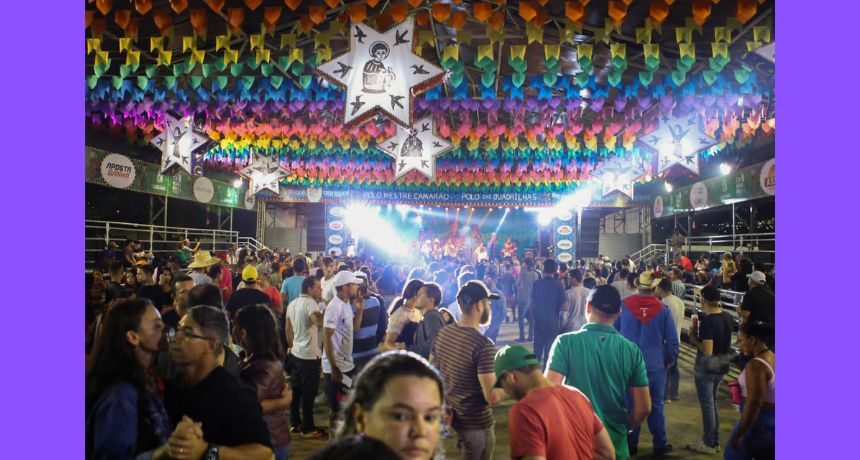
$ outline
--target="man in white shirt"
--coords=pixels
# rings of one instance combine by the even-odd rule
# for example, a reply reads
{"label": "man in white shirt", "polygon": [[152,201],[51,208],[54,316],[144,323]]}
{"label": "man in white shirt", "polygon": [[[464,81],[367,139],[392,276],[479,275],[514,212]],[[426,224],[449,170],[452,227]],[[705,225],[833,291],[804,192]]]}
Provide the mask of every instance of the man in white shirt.
{"label": "man in white shirt", "polygon": [[628,297],[629,297],[635,293],[628,289],[627,277],[629,276],[629,271],[623,267],[617,274],[614,279],[614,280],[610,285],[617,289],[621,297],[622,301]]}
{"label": "man in white shirt", "polygon": [[[663,303],[669,307],[673,321],[675,325],[680,344],[681,324],[684,316],[685,304],[683,300],[673,294],[672,281],[665,277],[656,288],[656,293]],[[679,382],[680,376],[677,359],[673,366],[667,369],[667,374],[665,396],[665,402],[679,400]]]}
{"label": "man in white shirt", "polygon": [[333,280],[336,268],[335,262],[333,258],[327,256],[322,259],[323,271],[323,279],[321,280],[322,290],[322,301],[327,304],[336,296],[335,287]]}
{"label": "man in white shirt", "polygon": [[350,271],[340,271],[331,279],[337,293],[326,307],[323,320],[324,329],[322,366],[327,400],[331,411],[330,418],[330,433],[333,433],[337,416],[340,410],[340,401],[344,400],[352,384],[352,379],[355,375],[352,355],[353,349],[354,331],[360,326],[363,316],[364,300],[359,294],[359,286],[363,280]]}
{"label": "man in white shirt", "polygon": [[564,329],[565,332],[570,332],[577,331],[588,322],[588,315],[586,311],[587,300],[590,290],[582,286],[582,273],[578,270],[572,270],[570,273],[570,279],[572,287],[566,291],[570,308]]}
{"label": "man in white shirt", "polygon": [[288,305],[285,331],[291,359],[292,372],[290,381],[293,394],[290,413],[291,417],[291,426],[302,431],[305,438],[319,438],[325,435],[314,426],[314,403],[319,387],[319,380],[321,365],[320,359],[322,354],[319,338],[319,331],[323,323],[323,317],[319,307],[322,289],[319,279],[307,276],[303,281],[301,290],[302,294]]}

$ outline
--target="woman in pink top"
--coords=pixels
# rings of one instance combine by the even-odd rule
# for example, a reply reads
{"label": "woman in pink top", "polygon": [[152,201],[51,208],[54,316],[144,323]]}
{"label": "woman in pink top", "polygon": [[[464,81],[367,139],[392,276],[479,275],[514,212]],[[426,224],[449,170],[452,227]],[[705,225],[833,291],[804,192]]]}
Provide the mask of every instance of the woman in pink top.
{"label": "woman in pink top", "polygon": [[744,400],[741,405],[741,418],[734,428],[724,455],[725,460],[756,459],[775,458],[775,355],[773,351],[774,326],[768,322],[743,322],[738,333],[738,344],[741,352],[752,358],[746,366],[738,380]]}

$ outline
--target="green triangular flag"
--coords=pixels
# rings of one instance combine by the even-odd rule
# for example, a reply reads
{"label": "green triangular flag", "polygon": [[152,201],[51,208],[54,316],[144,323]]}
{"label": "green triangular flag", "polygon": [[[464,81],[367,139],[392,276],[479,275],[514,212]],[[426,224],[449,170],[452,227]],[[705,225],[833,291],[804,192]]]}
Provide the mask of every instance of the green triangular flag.
{"label": "green triangular flag", "polygon": [[256,61],[256,56],[249,56],[247,60],[246,61],[247,64],[250,69],[255,70],[259,67],[260,63]]}
{"label": "green triangular flag", "polygon": [[735,69],[734,74],[735,78],[738,83],[742,85],[745,84],[749,77],[749,73],[747,70],[741,69]]}
{"label": "green triangular flag", "polygon": [[267,63],[263,63],[260,67],[261,74],[265,77],[268,77],[272,75],[274,68],[273,64]]}
{"label": "green triangular flag", "polygon": [[452,73],[450,74],[449,75],[449,81],[452,85],[454,87],[458,87],[460,86],[462,82],[464,77],[463,74],[457,73]]}
{"label": "green triangular flag", "polygon": [[545,85],[552,87],[554,86],[557,80],[558,76],[555,72],[546,72],[548,73],[544,73],[543,78]]}
{"label": "green triangular flag", "polygon": [[287,71],[289,64],[288,57],[286,56],[280,56],[277,61],[279,66],[283,71]]}
{"label": "green triangular flag", "polygon": [[716,80],[718,75],[716,71],[710,70],[706,70],[702,72],[703,79],[709,86],[713,84]]}
{"label": "green triangular flag", "polygon": [[311,75],[301,75],[299,78],[299,84],[302,88],[303,89],[307,89],[310,84],[312,81],[313,76]]}
{"label": "green triangular flag", "polygon": [[589,73],[583,71],[576,74],[574,78],[575,78],[576,82],[581,86],[585,86],[588,82],[589,78]]}
{"label": "green triangular flag", "polygon": [[113,76],[111,77],[112,81],[112,85],[117,91],[121,87],[123,82],[123,78],[120,76]]}
{"label": "green triangular flag", "polygon": [[193,89],[196,89],[201,85],[203,78],[202,76],[191,76],[190,79],[190,84]]}
{"label": "green triangular flag", "polygon": [[145,76],[138,76],[137,79],[137,84],[140,89],[145,89],[147,86],[149,82],[149,78]]}
{"label": "green triangular flag", "polygon": [[518,89],[522,86],[525,81],[525,74],[523,73],[513,73],[511,77],[512,77],[512,82]]}
{"label": "green triangular flag", "polygon": [[176,78],[177,77],[181,76],[185,71],[185,67],[184,63],[178,63],[173,65],[173,74]]}
{"label": "green triangular flag", "polygon": [[270,79],[271,86],[276,89],[279,89],[283,82],[284,77],[280,75],[273,75]]}
{"label": "green triangular flag", "polygon": [[214,62],[216,68],[219,72],[223,72],[226,69],[227,65],[222,56],[217,56]]}
{"label": "green triangular flag", "polygon": [[681,86],[685,80],[686,78],[686,72],[680,70],[676,70],[671,73],[671,75],[672,79],[676,86]]}
{"label": "green triangular flag", "polygon": [[292,74],[296,76],[300,76],[304,71],[304,64],[298,61],[294,61],[290,67],[289,69]]}
{"label": "green triangular flag", "polygon": [[644,71],[640,71],[638,75],[639,75],[640,83],[641,81],[642,85],[647,87],[652,81],[653,79],[653,74],[652,72]]}
{"label": "green triangular flag", "polygon": [[176,77],[174,76],[165,76],[165,86],[167,89],[171,89],[175,87],[176,85]]}
{"label": "green triangular flag", "polygon": [[158,66],[156,65],[148,65],[146,68],[145,72],[147,77],[150,78],[154,78],[157,74],[158,70]]}
{"label": "green triangular flag", "polygon": [[621,80],[622,76],[622,71],[618,70],[614,70],[609,72],[607,76],[607,80],[610,85],[614,87],[618,86]]}
{"label": "green triangular flag", "polygon": [[99,76],[94,75],[87,78],[87,85],[91,90],[95,88],[97,85]]}
{"label": "green triangular flag", "polygon": [[228,82],[228,77],[223,75],[220,75],[215,77],[215,84],[218,86],[219,90],[223,90],[226,86]]}
{"label": "green triangular flag", "polygon": [[489,87],[492,86],[495,80],[495,73],[491,72],[484,72],[486,73],[482,73],[481,78],[482,83],[485,87]]}
{"label": "green triangular flag", "polygon": [[231,64],[230,68],[230,72],[233,77],[237,77],[238,78],[242,73],[244,69],[244,65],[240,63],[236,63],[238,64]]}
{"label": "green triangular flag", "polygon": [[213,64],[202,64],[201,66],[201,70],[203,77],[207,78],[211,75],[213,66],[211,65]]}
{"label": "green triangular flag", "polygon": [[119,70],[120,74],[121,77],[124,78],[128,77],[131,72],[131,70],[130,66],[125,65],[121,65]]}
{"label": "green triangular flag", "polygon": [[248,75],[242,77],[242,84],[245,88],[246,90],[250,90],[254,83],[256,77]]}

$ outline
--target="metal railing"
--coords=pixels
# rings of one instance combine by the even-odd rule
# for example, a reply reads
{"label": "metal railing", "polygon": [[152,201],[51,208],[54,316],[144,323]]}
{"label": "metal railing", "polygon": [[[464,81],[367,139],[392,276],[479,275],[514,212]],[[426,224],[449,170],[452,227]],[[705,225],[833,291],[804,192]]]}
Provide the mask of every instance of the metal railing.
{"label": "metal railing", "polygon": [[238,242],[239,246],[245,246],[256,251],[257,251],[264,247],[263,243],[259,242],[257,239],[250,237],[239,237]]}
{"label": "metal railing", "polygon": [[[690,237],[685,237],[681,246],[686,253],[697,252],[708,252],[708,253],[729,251],[740,254],[749,253],[775,253],[775,233],[772,232],[768,233],[755,233]],[[671,239],[667,239],[665,246],[667,257],[673,253],[673,244]]]}
{"label": "metal railing", "polygon": [[85,242],[87,255],[103,251],[113,241],[121,250],[126,239],[135,239],[141,242],[144,250],[157,254],[165,255],[175,253],[179,240],[190,239],[193,246],[195,241],[200,241],[200,249],[215,252],[228,250],[232,244],[239,243],[239,232],[225,230],[190,228],[122,222],[93,220],[85,220]]}
{"label": "metal railing", "polygon": [[646,263],[650,262],[656,258],[661,256],[665,251],[665,246],[660,244],[651,244],[636,252],[631,255],[630,258],[633,261],[634,265],[638,265],[640,262],[645,261]]}

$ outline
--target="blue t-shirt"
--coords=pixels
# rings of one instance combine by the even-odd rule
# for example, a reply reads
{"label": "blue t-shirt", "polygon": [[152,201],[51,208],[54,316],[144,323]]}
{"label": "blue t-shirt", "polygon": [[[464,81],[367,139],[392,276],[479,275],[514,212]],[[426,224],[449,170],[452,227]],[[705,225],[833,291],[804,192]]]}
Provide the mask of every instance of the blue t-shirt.
{"label": "blue t-shirt", "polygon": [[294,300],[298,298],[301,294],[301,287],[305,277],[302,275],[295,275],[284,280],[281,286],[281,293],[285,301],[285,305],[289,305]]}

